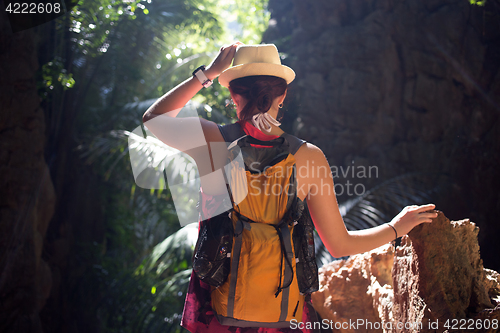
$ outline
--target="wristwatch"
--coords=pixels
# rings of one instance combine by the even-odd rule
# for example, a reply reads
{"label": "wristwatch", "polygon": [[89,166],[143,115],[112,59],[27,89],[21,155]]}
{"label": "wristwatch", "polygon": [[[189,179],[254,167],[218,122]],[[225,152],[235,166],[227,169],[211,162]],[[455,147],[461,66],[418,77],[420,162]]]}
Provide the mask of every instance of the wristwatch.
{"label": "wristwatch", "polygon": [[207,78],[208,77],[204,74],[205,66],[204,64],[193,71],[193,76],[196,76],[202,85],[206,88],[212,85],[213,81]]}

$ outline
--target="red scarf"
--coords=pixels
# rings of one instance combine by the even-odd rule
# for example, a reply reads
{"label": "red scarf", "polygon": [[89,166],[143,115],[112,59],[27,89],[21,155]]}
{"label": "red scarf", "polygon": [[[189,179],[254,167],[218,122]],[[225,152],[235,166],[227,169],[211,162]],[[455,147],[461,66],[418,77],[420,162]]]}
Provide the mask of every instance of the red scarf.
{"label": "red scarf", "polygon": [[[255,138],[262,141],[269,141],[281,137],[277,135],[268,135],[264,133],[260,130],[255,127],[248,121],[238,121],[243,130],[246,134]],[[272,146],[267,146],[261,145],[251,144],[251,146],[259,148],[268,148]]]}

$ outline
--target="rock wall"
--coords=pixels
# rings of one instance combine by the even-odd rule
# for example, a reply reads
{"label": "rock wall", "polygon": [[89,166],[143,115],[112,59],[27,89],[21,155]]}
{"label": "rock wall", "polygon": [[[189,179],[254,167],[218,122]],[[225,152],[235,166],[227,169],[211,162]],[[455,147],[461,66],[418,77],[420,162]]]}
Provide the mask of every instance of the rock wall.
{"label": "rock wall", "polygon": [[[103,243],[105,224],[100,193],[107,187],[99,178],[83,167],[81,159],[75,151],[71,126],[65,126],[66,135],[61,135],[57,145],[61,152],[46,151],[47,125],[52,115],[44,115],[37,89],[35,76],[39,65],[37,57],[37,41],[40,37],[34,29],[12,33],[4,11],[0,11],[0,113],[2,117],[0,124],[0,272],[0,332],[10,333],[65,332],[99,332],[100,324],[96,317],[96,309],[100,301],[99,284],[92,270],[95,259],[96,248]],[[72,124],[67,115],[72,111],[63,107],[62,122]]]}
{"label": "rock wall", "polygon": [[39,314],[50,294],[53,279],[50,267],[42,257],[45,235],[55,207],[55,193],[48,167],[44,160],[45,124],[35,81],[35,72],[38,67],[35,48],[34,33],[30,31],[12,33],[4,12],[0,10],[0,103],[2,119],[0,123],[0,196],[2,200],[0,210],[0,332],[43,332]]}
{"label": "rock wall", "polygon": [[[379,175],[362,178],[350,175],[335,179],[337,183],[363,183],[369,188],[387,179],[414,172],[434,174],[438,171],[442,177],[429,178],[430,183],[441,186],[447,190],[432,200],[454,220],[467,216],[481,223],[482,233],[480,241],[485,261],[493,268],[500,269],[500,258],[493,254],[498,251],[495,237],[500,231],[500,225],[495,221],[500,213],[500,174],[497,170],[500,159],[500,48],[499,5],[497,1],[488,1],[486,7],[471,6],[467,0],[324,0],[306,1],[270,0],[271,22],[263,41],[276,43],[285,56],[283,62],[295,70],[297,77],[291,85],[287,100],[285,122],[295,134],[315,144],[323,150],[332,166],[347,168],[351,166],[377,166]],[[339,200],[349,199],[344,194]]]}
{"label": "rock wall", "polygon": [[479,252],[479,246],[477,241],[478,227],[468,220],[450,222],[441,211],[432,224],[420,225],[403,237],[400,245],[394,250],[390,244],[366,253],[354,256],[346,260],[333,262],[320,269],[320,281],[321,289],[312,296],[313,304],[321,316],[332,323],[333,331],[344,332],[407,332],[411,331],[426,332],[460,331],[460,327],[477,332],[496,332],[500,330],[500,276],[497,272],[484,268]]}

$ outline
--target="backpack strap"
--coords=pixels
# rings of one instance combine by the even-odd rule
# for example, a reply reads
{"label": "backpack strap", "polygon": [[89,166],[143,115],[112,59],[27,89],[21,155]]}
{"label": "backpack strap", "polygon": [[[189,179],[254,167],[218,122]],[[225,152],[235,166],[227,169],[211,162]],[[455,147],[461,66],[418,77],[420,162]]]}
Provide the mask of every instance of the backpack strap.
{"label": "backpack strap", "polygon": [[[219,130],[225,141],[228,145],[238,139],[246,135],[239,123],[233,123],[235,124],[223,125],[218,125]],[[290,147],[290,151],[294,156],[302,144],[306,143],[306,141],[298,138],[288,133],[281,134],[286,139]]]}
{"label": "backpack strap", "polygon": [[239,123],[233,123],[235,124],[223,125],[217,125],[221,134],[223,138],[229,147],[229,144],[241,137],[246,135],[246,134],[241,127]]}
{"label": "backpack strap", "polygon": [[301,146],[303,144],[307,142],[294,136],[287,133],[284,133],[282,136],[287,140],[290,146],[290,154],[291,152],[294,156],[295,154]]}

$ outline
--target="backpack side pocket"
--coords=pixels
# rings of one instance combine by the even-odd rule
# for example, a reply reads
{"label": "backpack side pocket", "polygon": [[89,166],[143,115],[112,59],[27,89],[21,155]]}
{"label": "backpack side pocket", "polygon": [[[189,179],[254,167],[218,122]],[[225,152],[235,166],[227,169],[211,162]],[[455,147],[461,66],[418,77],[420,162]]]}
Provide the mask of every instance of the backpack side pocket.
{"label": "backpack side pocket", "polygon": [[314,225],[306,205],[303,211],[299,218],[295,227],[293,236],[294,244],[294,248],[296,256],[296,267],[299,290],[303,294],[309,294],[318,290],[319,290],[318,267],[316,263],[314,237]]}
{"label": "backpack side pocket", "polygon": [[227,279],[230,271],[231,251],[234,233],[233,224],[229,216],[229,212],[224,212],[216,216],[201,222],[201,226],[193,257],[193,270],[200,280],[212,286],[217,287],[221,286]]}

